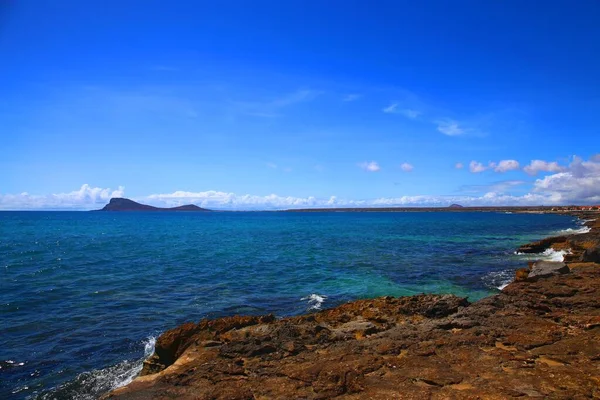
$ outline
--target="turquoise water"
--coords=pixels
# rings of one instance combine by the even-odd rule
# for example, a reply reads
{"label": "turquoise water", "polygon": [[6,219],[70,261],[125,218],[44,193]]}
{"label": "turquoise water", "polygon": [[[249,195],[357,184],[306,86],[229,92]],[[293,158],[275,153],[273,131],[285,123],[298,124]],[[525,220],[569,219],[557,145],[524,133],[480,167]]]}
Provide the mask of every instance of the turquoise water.
{"label": "turquoise water", "polygon": [[512,253],[521,244],[576,225],[571,217],[552,215],[474,213],[152,213],[0,212],[0,398],[92,398],[131,379],[139,370],[143,356],[152,352],[153,337],[183,322],[227,315],[274,313],[281,317],[333,306],[353,299],[389,295],[410,295],[423,292],[456,293],[474,300],[496,292],[525,261]]}

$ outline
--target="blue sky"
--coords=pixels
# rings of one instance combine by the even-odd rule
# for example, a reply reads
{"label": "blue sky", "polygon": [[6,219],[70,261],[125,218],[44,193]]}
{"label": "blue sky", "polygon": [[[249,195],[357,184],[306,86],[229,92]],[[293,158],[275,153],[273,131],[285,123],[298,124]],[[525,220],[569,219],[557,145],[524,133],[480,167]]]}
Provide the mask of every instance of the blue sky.
{"label": "blue sky", "polygon": [[600,111],[600,3],[594,1],[507,1],[347,2],[338,1],[234,2],[168,1],[25,1],[0,3],[0,172],[0,209],[92,209],[114,196],[123,196],[158,205],[193,203],[215,208],[238,209],[371,205],[526,204],[600,203],[600,135],[597,121]]}

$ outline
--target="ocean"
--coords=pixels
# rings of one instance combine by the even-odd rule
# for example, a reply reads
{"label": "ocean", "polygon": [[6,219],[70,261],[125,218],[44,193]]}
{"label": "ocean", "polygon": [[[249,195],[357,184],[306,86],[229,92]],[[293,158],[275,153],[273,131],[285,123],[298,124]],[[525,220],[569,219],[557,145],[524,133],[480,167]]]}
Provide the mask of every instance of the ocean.
{"label": "ocean", "polygon": [[[131,380],[140,371],[142,360],[153,352],[154,339],[162,332],[188,321],[238,314],[275,314],[280,317],[312,312],[357,299],[386,295],[399,296],[423,293],[452,293],[475,300],[498,292],[531,257],[515,254],[515,248],[524,243],[579,227],[573,217],[557,215],[453,212],[420,213],[332,212],[305,213],[295,212],[126,213],[94,212],[0,212],[0,399],[92,399]],[[559,259],[562,254],[549,252],[539,257]]]}

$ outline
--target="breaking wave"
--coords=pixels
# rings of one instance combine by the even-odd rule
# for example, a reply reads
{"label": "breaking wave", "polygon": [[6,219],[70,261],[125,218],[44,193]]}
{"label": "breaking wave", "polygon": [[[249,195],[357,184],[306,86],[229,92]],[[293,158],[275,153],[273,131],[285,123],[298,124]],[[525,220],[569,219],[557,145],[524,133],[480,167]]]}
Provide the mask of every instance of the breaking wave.
{"label": "breaking wave", "polygon": [[307,310],[309,311],[313,311],[320,310],[322,305],[328,297],[324,295],[314,294],[301,298],[302,301],[306,301],[308,302],[308,306]]}
{"label": "breaking wave", "polygon": [[125,360],[118,364],[102,369],[82,373],[73,380],[66,383],[48,392],[41,394],[37,399],[51,400],[58,399],[93,400],[110,391],[128,384],[140,373],[143,365],[143,361],[153,354],[156,341],[156,337],[150,336],[144,342],[144,358],[137,360]]}
{"label": "breaking wave", "polygon": [[523,256],[524,259],[529,260],[557,261],[561,262],[564,261],[564,256],[571,253],[571,249],[563,250],[555,250],[550,248],[541,253],[523,253],[515,252],[516,255]]}
{"label": "breaking wave", "polygon": [[576,229],[570,228],[556,232],[556,234],[561,235],[581,234],[590,232],[592,228],[585,226],[584,227]]}

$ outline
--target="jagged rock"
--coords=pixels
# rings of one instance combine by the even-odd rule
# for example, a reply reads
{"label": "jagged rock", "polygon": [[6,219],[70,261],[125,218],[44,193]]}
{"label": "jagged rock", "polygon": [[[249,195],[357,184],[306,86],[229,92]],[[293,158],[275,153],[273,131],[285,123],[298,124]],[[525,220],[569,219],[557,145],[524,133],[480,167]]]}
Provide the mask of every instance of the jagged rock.
{"label": "jagged rock", "polygon": [[526,279],[532,282],[541,278],[546,278],[550,276],[564,274],[571,272],[569,268],[564,262],[544,261],[536,261],[533,265]]}
{"label": "jagged rock", "polygon": [[[202,320],[197,324],[191,323],[187,323],[163,333],[158,339],[155,346],[155,352],[148,360],[144,361],[144,365],[140,375],[143,376],[159,372],[173,364],[189,346],[196,342],[201,341],[205,347],[212,347],[218,344],[214,339],[219,339],[221,335],[225,334],[231,331],[258,324],[272,323],[275,319],[273,315],[257,316],[239,316],[227,317],[215,320]],[[209,342],[209,346],[205,345]]]}
{"label": "jagged rock", "polygon": [[521,268],[516,271],[515,277],[515,281],[518,282],[524,281],[527,280],[528,275],[529,275],[531,266],[534,264],[532,262],[532,264],[530,267],[530,268]]}
{"label": "jagged rock", "polygon": [[600,249],[596,248],[587,248],[580,257],[579,260],[581,262],[589,262],[600,263]]}
{"label": "jagged rock", "polygon": [[524,253],[528,254],[533,253],[541,253],[553,246],[554,244],[566,242],[567,240],[567,236],[559,236],[555,237],[546,238],[536,242],[530,243],[520,246],[517,250],[518,253]]}

